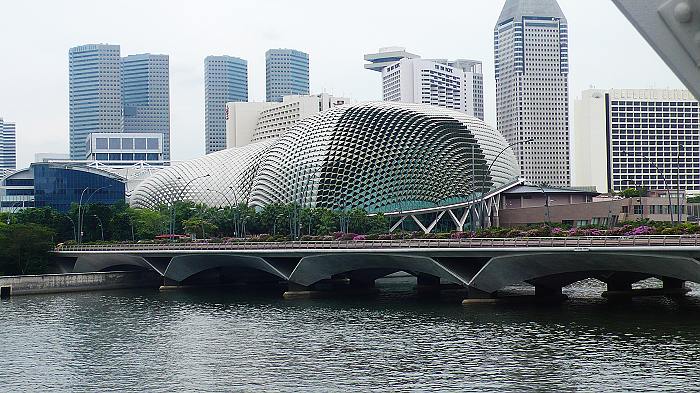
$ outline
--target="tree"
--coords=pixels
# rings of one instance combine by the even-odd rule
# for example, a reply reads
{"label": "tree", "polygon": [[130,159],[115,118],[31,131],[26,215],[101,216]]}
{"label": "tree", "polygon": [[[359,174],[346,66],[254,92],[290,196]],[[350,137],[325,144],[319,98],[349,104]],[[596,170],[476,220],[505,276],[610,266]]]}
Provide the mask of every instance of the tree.
{"label": "tree", "polygon": [[18,274],[23,274],[44,273],[46,269],[48,258],[48,253],[54,246],[53,239],[54,233],[51,229],[41,225],[33,224],[13,224],[9,225],[3,224],[0,228],[0,250],[2,250],[0,257],[0,275],[7,274],[13,275]]}
{"label": "tree", "polygon": [[217,226],[212,223],[211,222],[200,217],[193,217],[188,219],[183,222],[183,227],[186,232],[190,234],[193,234],[204,239],[209,235],[211,236],[214,232],[218,230]]}
{"label": "tree", "polygon": [[626,198],[639,197],[641,196],[641,192],[639,189],[635,188],[629,188],[624,190],[619,194]]}

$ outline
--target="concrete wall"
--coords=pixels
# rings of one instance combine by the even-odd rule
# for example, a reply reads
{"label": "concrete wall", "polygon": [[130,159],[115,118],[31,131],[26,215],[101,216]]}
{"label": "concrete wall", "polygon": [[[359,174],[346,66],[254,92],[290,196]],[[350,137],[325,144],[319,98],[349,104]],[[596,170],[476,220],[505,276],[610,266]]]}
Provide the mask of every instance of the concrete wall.
{"label": "concrete wall", "polygon": [[87,273],[50,274],[42,275],[8,276],[0,276],[0,287],[11,287],[11,295],[19,295],[87,291],[113,289],[148,287],[158,287],[162,282],[162,278],[154,272],[139,272],[109,272]]}

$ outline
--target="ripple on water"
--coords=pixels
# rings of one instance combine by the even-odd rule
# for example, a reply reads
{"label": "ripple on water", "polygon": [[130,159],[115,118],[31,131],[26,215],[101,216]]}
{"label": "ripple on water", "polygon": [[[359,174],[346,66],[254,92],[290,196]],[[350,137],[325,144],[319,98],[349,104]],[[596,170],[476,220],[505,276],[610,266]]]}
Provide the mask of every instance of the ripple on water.
{"label": "ripple on water", "polygon": [[559,306],[506,305],[461,307],[453,301],[423,300],[406,291],[395,290],[376,299],[284,301],[274,296],[254,296],[231,293],[123,291],[20,297],[0,303],[0,339],[3,348],[0,391],[155,391],[306,390],[327,391],[368,390],[499,390],[503,391],[699,390],[700,384],[695,375],[700,366],[700,291],[694,285],[691,298],[682,302],[645,298],[625,304],[612,304],[598,298],[604,287],[593,280],[569,286],[564,291],[578,299]]}

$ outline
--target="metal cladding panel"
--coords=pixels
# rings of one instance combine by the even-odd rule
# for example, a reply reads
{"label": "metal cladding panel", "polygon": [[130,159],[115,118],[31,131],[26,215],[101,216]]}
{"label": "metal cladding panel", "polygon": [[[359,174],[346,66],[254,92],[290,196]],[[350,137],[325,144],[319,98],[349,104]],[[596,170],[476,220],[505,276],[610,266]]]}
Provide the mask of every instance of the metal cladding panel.
{"label": "metal cladding panel", "polygon": [[[360,104],[335,108],[301,122],[287,133],[268,151],[253,185],[251,204],[257,207],[276,202],[284,203],[293,202],[303,205],[333,209],[362,208],[370,212],[385,212],[425,208],[479,198],[483,189],[490,190],[512,182],[518,176],[516,159],[509,148],[495,161],[496,155],[508,145],[502,135],[481,121],[460,112],[428,105],[382,102]],[[491,173],[486,174],[487,167],[493,162]]]}
{"label": "metal cladding panel", "polygon": [[271,146],[274,139],[264,141],[237,148],[233,148],[217,152],[161,170],[140,184],[134,191],[130,199],[131,206],[139,208],[152,208],[177,201],[191,201],[211,206],[226,206],[230,204],[241,203],[248,200],[252,182],[259,165],[263,152]]}
{"label": "metal cladding panel", "polygon": [[[188,200],[213,206],[221,206],[227,203],[221,194],[230,194],[233,186],[238,201],[248,201],[252,206],[261,207],[271,203],[297,203],[301,205],[334,209],[362,208],[371,213],[418,209],[478,199],[484,191],[497,189],[516,180],[519,174],[515,156],[502,135],[479,119],[454,110],[428,105],[387,102],[377,102],[340,106],[300,121],[280,138],[222,151],[163,170],[141,184],[132,195],[131,204],[136,207],[151,207],[177,200]],[[212,176],[193,181],[186,187],[191,180],[207,174]]]}

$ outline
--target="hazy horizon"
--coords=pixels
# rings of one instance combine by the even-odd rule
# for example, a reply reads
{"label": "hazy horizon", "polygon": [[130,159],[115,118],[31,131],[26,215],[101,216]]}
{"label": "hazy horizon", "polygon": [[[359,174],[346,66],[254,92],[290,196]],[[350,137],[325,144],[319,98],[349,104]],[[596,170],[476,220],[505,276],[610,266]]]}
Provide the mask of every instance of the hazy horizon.
{"label": "hazy horizon", "polygon": [[[495,86],[493,64],[493,29],[504,1],[446,1],[441,9],[452,10],[437,20],[434,13],[424,19],[423,4],[415,2],[370,2],[365,0],[333,5],[315,0],[293,3],[277,0],[249,2],[213,1],[122,1],[110,10],[95,2],[82,0],[60,2],[11,2],[4,4],[6,18],[0,26],[0,35],[11,38],[0,42],[4,57],[0,65],[0,117],[17,124],[18,168],[26,167],[33,159],[35,153],[68,153],[68,48],[83,44],[106,43],[121,45],[121,56],[142,53],[168,54],[170,59],[171,125],[172,155],[174,160],[190,159],[204,154],[204,58],[209,55],[231,55],[248,60],[250,101],[263,101],[265,94],[264,52],[271,48],[292,48],[307,52],[310,57],[311,93],[327,92],[360,100],[381,100],[380,74],[363,69],[363,55],[386,46],[401,46],[426,58],[470,58],[484,63],[485,114],[487,123],[495,125]],[[603,88],[685,88],[682,84],[609,0],[559,0],[569,24],[570,70],[570,97],[572,101],[583,90],[592,86]]]}

